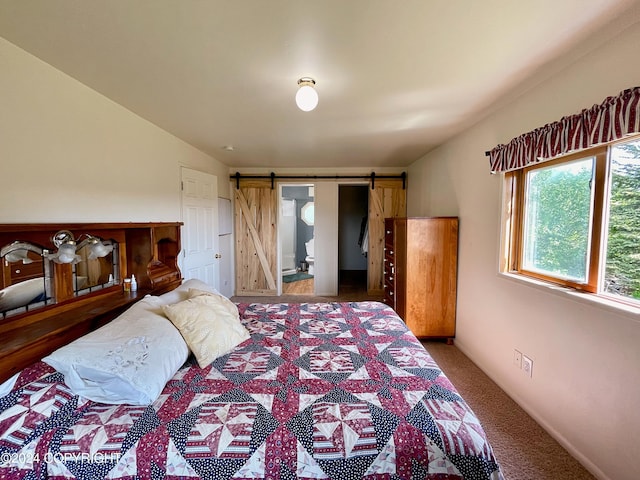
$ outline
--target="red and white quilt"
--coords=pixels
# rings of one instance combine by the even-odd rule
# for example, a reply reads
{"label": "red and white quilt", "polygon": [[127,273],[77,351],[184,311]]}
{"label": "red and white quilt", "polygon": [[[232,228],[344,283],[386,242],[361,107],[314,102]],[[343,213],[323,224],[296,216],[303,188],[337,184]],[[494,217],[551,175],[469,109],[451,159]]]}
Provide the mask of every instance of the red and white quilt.
{"label": "red and white quilt", "polygon": [[389,306],[376,302],[301,304],[238,304],[241,318],[252,337],[202,370],[190,359],[167,384],[160,397],[150,406],[104,405],[71,394],[61,375],[42,362],[24,370],[10,393],[0,399],[0,478],[158,479],[163,478],[252,479],[499,479],[503,478],[479,420],[425,350]]}

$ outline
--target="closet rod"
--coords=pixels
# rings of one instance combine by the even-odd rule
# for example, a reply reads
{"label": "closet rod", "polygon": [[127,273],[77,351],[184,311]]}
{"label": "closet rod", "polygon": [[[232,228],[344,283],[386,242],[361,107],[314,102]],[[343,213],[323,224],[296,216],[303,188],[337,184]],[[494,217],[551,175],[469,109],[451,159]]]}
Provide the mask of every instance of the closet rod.
{"label": "closet rod", "polygon": [[236,179],[236,189],[239,189],[240,178],[261,179],[271,179],[271,189],[274,189],[274,182],[276,178],[283,179],[370,179],[372,189],[375,189],[375,179],[402,179],[402,185],[403,191],[406,187],[406,171],[398,175],[376,175],[374,171],[369,175],[277,175],[273,172],[269,175],[248,175],[237,172],[233,175],[230,175],[230,179]]}

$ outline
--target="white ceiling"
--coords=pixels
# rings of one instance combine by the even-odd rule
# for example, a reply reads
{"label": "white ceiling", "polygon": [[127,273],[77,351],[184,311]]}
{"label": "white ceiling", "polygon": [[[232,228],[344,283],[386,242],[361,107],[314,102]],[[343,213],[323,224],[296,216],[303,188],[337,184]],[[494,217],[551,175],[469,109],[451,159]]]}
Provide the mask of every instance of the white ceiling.
{"label": "white ceiling", "polygon": [[[576,57],[615,35],[623,27],[638,20],[638,0],[115,0],[0,0],[0,35],[137,114],[232,167],[404,167],[476,121],[501,102],[520,93]],[[315,78],[320,99],[317,109],[305,114],[293,103],[299,77],[308,76]],[[222,148],[232,144],[232,152]]]}

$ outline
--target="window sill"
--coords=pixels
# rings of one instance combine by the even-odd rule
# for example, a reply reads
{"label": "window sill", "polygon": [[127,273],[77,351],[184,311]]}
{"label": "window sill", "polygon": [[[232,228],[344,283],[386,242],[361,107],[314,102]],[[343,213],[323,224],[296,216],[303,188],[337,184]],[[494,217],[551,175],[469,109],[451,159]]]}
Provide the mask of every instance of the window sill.
{"label": "window sill", "polygon": [[553,284],[514,273],[499,272],[498,275],[505,279],[529,286],[588,305],[595,306],[612,313],[622,315],[636,321],[640,322],[640,306],[635,306],[613,300],[607,297],[577,290],[570,288]]}

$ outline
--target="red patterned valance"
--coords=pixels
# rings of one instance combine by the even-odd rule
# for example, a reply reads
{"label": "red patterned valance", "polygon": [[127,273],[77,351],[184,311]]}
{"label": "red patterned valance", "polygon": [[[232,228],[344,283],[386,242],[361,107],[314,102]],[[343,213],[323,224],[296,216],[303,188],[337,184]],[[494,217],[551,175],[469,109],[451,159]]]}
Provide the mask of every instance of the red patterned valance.
{"label": "red patterned valance", "polygon": [[564,117],[559,121],[551,123],[515,138],[505,145],[498,145],[488,152],[491,172],[496,173],[520,169],[534,163],[544,161],[565,154],[616,140],[628,135],[640,132],[640,86],[622,91],[618,96],[607,98],[603,103],[584,110],[578,114]]}

